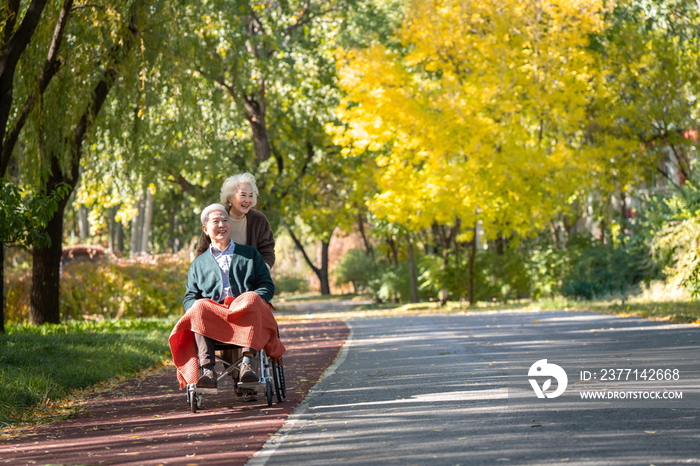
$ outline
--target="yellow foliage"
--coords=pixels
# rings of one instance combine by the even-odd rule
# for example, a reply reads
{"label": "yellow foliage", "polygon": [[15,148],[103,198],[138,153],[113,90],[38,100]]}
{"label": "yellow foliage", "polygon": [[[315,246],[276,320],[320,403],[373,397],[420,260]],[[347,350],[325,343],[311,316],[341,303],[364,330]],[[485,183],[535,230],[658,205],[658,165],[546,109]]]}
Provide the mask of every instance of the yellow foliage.
{"label": "yellow foliage", "polygon": [[414,230],[434,223],[451,224],[457,216],[470,226],[480,219],[489,235],[516,233],[526,235],[541,229],[565,205],[590,171],[596,156],[581,144],[581,129],[585,122],[587,103],[597,84],[595,59],[588,47],[588,37],[605,29],[603,0],[484,0],[413,0],[409,6],[399,35],[405,52],[400,53],[376,44],[365,50],[340,51],[339,59],[340,84],[346,94],[337,112],[343,126],[328,125],[326,129],[347,156],[371,153],[377,167],[375,177],[379,192],[368,207],[380,217]]}

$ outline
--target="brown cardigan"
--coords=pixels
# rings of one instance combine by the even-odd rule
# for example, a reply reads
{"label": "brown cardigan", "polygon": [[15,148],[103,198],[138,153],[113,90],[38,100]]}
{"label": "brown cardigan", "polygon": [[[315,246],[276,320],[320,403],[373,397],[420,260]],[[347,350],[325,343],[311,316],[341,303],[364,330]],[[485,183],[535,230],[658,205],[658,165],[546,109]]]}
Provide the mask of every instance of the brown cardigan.
{"label": "brown cardigan", "polygon": [[[247,245],[255,247],[261,254],[266,264],[272,269],[275,262],[275,241],[271,227],[265,215],[258,211],[252,209],[246,214],[247,218],[246,235]],[[202,233],[194,256],[196,257],[207,251],[212,241],[206,234]]]}

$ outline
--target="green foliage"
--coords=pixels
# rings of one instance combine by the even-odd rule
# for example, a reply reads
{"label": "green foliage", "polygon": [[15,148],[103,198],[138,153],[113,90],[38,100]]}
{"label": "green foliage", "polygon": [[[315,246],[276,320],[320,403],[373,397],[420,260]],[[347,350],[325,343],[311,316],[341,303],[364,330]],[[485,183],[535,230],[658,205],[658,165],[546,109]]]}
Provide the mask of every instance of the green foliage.
{"label": "green foliage", "polygon": [[[0,426],[26,420],[31,414],[30,408],[39,403],[48,395],[48,399],[55,400],[65,396],[72,390],[85,388],[114,377],[132,374],[143,368],[162,363],[169,355],[167,338],[175,323],[175,319],[134,319],[117,321],[90,322],[69,321],[59,325],[45,325],[37,327],[22,325],[7,325],[8,334],[0,335]],[[173,382],[173,390],[178,387]]]}
{"label": "green foliage", "polygon": [[475,301],[504,301],[529,297],[531,284],[526,265],[527,258],[521,250],[506,248],[502,255],[493,253],[477,254],[474,267],[475,273],[474,281]]}
{"label": "green foliage", "polygon": [[56,191],[46,197],[38,195],[34,196],[24,195],[17,186],[0,178],[0,243],[14,243],[26,247],[34,246],[45,247],[50,243],[49,237],[40,231],[47,223],[57,209],[59,201],[67,195],[69,188],[66,184],[59,185]]}
{"label": "green foliage", "polygon": [[652,210],[655,222],[650,222],[651,241],[653,256],[663,270],[676,285],[685,287],[691,294],[694,299],[700,297],[700,221],[697,217],[700,213],[700,189],[692,182],[688,182],[680,189],[676,190],[674,195],[657,199]]}
{"label": "green foliage", "polygon": [[418,261],[417,267],[420,272],[418,276],[419,284],[419,292],[428,293],[434,297],[438,295],[436,290],[447,289],[453,292],[454,288],[449,286],[447,282],[452,274],[448,272],[447,274],[443,273],[442,267],[443,263],[442,259],[436,255],[432,254],[428,254],[421,257]]}
{"label": "green foliage", "polygon": [[293,275],[278,274],[274,276],[275,292],[276,294],[283,293],[302,293],[309,291],[308,282],[305,278]]}
{"label": "green foliage", "polygon": [[[392,264],[376,264],[365,272],[368,278],[367,288],[375,299],[385,302],[395,302],[406,303],[411,301],[410,265],[408,261],[401,261],[397,267]],[[431,273],[433,264],[431,256],[417,257],[418,295],[419,301],[425,301],[437,299],[438,290],[435,286],[434,277]]]}
{"label": "green foliage", "polygon": [[347,251],[335,269],[336,285],[340,286],[346,283],[352,283],[355,292],[360,293],[368,287],[370,281],[373,277],[373,272],[376,267],[375,261],[371,258],[365,250],[356,248]]}
{"label": "green foliage", "polygon": [[[498,254],[492,249],[477,251],[473,267],[474,299],[482,302],[505,301],[529,298],[552,297],[561,294],[579,299],[591,299],[608,295],[627,292],[642,280],[651,277],[647,251],[636,241],[603,245],[584,235],[577,235],[572,238],[566,247],[555,244],[543,238],[522,242],[515,248],[506,247],[502,254]],[[440,289],[448,289],[448,300],[457,301],[468,297],[469,275],[469,250],[461,249],[458,255],[451,251],[444,269],[442,257],[435,254],[423,255],[417,259],[420,300],[438,299]],[[407,262],[402,262],[398,269],[391,266],[382,266],[370,284],[374,295],[383,300],[395,299],[404,303],[410,299],[410,277]]]}
{"label": "green foliage", "polygon": [[410,272],[408,262],[401,262],[398,267],[390,266],[384,266],[380,272],[379,277],[371,282],[371,288],[375,297],[380,300],[387,302],[395,301],[396,302],[409,302],[411,298]]}
{"label": "green foliage", "polygon": [[[60,311],[62,319],[101,318],[163,317],[182,314],[182,302],[189,264],[182,256],[163,255],[127,260],[110,257],[95,261],[77,260],[64,265],[62,270]],[[29,275],[12,276],[7,291],[7,318],[9,322],[23,322],[29,314]]]}
{"label": "green foliage", "polygon": [[568,269],[563,276],[561,290],[564,295],[589,300],[611,294],[624,294],[629,287],[640,282],[643,277],[643,258],[638,257],[629,250],[619,245],[610,244],[602,245],[584,236],[578,236],[569,245],[568,250],[569,262]]}
{"label": "green foliage", "polygon": [[[476,301],[505,301],[529,296],[531,283],[526,266],[526,257],[522,251],[507,249],[502,256],[489,251],[478,251],[474,263],[474,295]],[[469,281],[468,251],[463,250],[459,257],[451,253],[448,259],[447,267],[443,271],[443,258],[436,255],[427,255],[422,257],[419,262],[420,278],[420,288],[423,293],[434,298],[438,297],[439,290],[448,289],[448,299],[455,300],[467,298]]]}
{"label": "green foliage", "polygon": [[561,279],[569,264],[567,252],[557,245],[549,241],[539,239],[531,243],[527,244],[530,248],[526,264],[531,285],[530,294],[532,298],[537,299],[544,297],[551,297],[559,293],[561,289]]}

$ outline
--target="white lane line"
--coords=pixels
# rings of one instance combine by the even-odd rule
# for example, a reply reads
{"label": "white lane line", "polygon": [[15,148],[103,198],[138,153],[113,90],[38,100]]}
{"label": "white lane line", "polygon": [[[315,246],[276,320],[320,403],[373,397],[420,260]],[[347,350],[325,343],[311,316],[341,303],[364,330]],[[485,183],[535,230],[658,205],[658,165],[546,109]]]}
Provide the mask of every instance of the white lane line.
{"label": "white lane line", "polygon": [[318,381],[310,390],[307,396],[304,400],[289,416],[281,428],[273,435],[268,440],[250,459],[245,466],[265,466],[269,460],[301,418],[309,409],[309,402],[314,396],[316,386],[328,377],[334,374],[337,368],[344,362],[348,355],[350,343],[353,337],[354,331],[352,325],[348,322],[344,322],[350,331],[336,361],[327,368]]}

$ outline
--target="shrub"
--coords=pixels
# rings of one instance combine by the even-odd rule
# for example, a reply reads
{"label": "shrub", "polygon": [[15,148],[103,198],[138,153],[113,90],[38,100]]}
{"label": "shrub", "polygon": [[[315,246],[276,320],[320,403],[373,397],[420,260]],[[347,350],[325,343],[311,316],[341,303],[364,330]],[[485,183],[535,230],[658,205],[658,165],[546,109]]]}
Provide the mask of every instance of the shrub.
{"label": "shrub", "polygon": [[658,255],[670,255],[672,259],[671,263],[665,267],[665,271],[670,277],[673,284],[687,289],[693,298],[697,299],[700,295],[700,222],[696,216],[679,222],[671,222],[663,229],[657,233],[654,239],[654,252]]}
{"label": "shrub", "polygon": [[[126,260],[112,256],[94,261],[83,260],[70,262],[62,267],[61,278],[60,312],[63,319],[79,319],[95,317],[106,318],[139,317],[160,317],[182,313],[182,301],[190,261],[182,255],[158,255]],[[31,280],[30,274],[26,273],[21,275],[12,275],[7,290],[7,322],[20,322],[27,319],[29,314],[29,296]]]}
{"label": "shrub", "polygon": [[398,268],[393,266],[386,266],[381,269],[381,274],[373,285],[372,289],[376,298],[383,301],[409,302],[411,298],[410,270],[408,262],[401,262]]}
{"label": "shrub", "polygon": [[485,252],[477,254],[474,267],[474,292],[476,301],[490,301],[495,300],[506,301],[510,299],[517,299],[529,297],[531,283],[526,266],[527,256],[520,250],[506,248],[502,255]]}
{"label": "shrub", "polygon": [[[410,265],[408,261],[402,261],[397,268],[392,264],[375,264],[368,274],[372,277],[367,286],[374,298],[381,301],[406,303],[411,301],[411,290]],[[436,276],[442,273],[435,265],[435,256],[425,255],[416,259],[416,270],[418,285],[418,300],[422,301],[437,297],[438,292]]]}
{"label": "shrub", "polygon": [[570,266],[569,257],[566,251],[550,241],[540,239],[533,241],[529,245],[529,256],[524,264],[527,270],[530,284],[530,296],[535,299],[539,299],[543,297],[552,297],[561,293],[562,283],[562,278],[568,271]]}
{"label": "shrub", "polygon": [[639,283],[645,275],[643,271],[645,258],[638,255],[621,245],[608,244],[604,245],[596,242],[590,238],[581,236],[570,242],[568,253],[570,264],[562,279],[561,291],[566,296],[590,300],[594,298],[612,294],[624,293],[631,286]]}
{"label": "shrub", "polygon": [[[475,257],[474,270],[474,289],[475,299],[483,301],[515,299],[529,295],[530,281],[526,267],[526,258],[523,253],[517,250],[507,249],[502,256],[488,251],[479,251]],[[468,297],[469,273],[469,252],[465,250],[458,260],[454,254],[448,257],[447,267],[443,270],[443,258],[436,255],[425,255],[419,262],[421,272],[420,279],[420,288],[423,293],[437,298],[440,289],[448,289],[448,299],[457,300]]]}
{"label": "shrub", "polygon": [[373,277],[376,266],[375,261],[362,249],[350,249],[344,255],[335,270],[336,285],[340,286],[346,283],[352,283],[353,287],[355,293],[361,292],[367,288]]}

